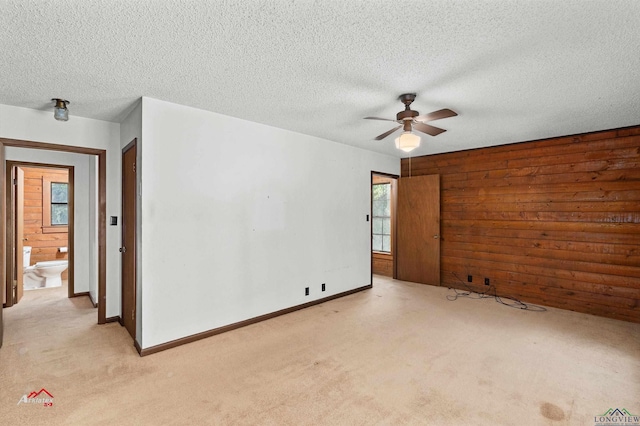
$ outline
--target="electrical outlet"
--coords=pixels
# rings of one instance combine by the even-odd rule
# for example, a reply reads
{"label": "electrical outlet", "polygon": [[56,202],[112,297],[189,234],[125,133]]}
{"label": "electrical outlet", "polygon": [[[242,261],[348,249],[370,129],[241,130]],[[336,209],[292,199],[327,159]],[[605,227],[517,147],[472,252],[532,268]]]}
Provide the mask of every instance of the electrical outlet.
{"label": "electrical outlet", "polygon": [[484,280],[484,284],[487,286],[491,285],[490,284],[490,280],[489,278],[485,278]]}
{"label": "electrical outlet", "polygon": [[309,294],[309,287],[306,287],[305,290],[305,296],[308,296]]}
{"label": "electrical outlet", "polygon": [[326,289],[326,284],[324,283],[323,282],[321,286],[321,290],[323,293]]}
{"label": "electrical outlet", "polygon": [[469,283],[471,283],[473,279],[472,276],[473,275],[468,275],[468,276],[467,278]]}

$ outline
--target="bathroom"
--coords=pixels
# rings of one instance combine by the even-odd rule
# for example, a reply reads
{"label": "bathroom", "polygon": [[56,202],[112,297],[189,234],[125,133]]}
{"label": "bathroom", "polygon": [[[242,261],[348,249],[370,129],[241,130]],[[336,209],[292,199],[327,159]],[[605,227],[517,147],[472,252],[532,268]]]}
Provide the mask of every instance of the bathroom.
{"label": "bathroom", "polygon": [[23,290],[31,290],[60,286],[68,280],[69,190],[69,174],[67,169],[21,166],[23,177],[22,237],[24,271],[23,276]]}

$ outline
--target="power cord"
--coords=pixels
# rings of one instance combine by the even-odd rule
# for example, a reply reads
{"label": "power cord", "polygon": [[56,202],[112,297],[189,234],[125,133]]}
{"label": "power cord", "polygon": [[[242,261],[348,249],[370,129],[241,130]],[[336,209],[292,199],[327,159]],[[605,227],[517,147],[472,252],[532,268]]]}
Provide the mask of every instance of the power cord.
{"label": "power cord", "polygon": [[[459,277],[452,271],[453,276],[466,288],[466,291],[460,291],[450,286],[448,290],[453,290],[455,294],[446,296],[447,300],[454,301],[461,297],[466,297],[472,299],[481,299],[493,297],[496,302],[509,307],[523,310],[527,310],[535,312],[543,312],[548,310],[545,307],[533,304],[527,304],[515,298],[507,296],[498,296],[496,290],[495,286],[491,285],[485,292],[477,292],[473,290]],[[511,301],[506,303],[505,300]],[[492,290],[494,294],[490,294]]]}

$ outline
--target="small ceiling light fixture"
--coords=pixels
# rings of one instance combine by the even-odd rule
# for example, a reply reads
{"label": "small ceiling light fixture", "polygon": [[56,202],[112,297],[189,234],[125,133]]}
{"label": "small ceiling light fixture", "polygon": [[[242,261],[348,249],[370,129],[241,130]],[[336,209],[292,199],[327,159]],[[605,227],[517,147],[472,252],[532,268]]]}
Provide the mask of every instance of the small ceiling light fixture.
{"label": "small ceiling light fixture", "polygon": [[71,104],[69,101],[57,98],[51,98],[56,103],[54,107],[54,118],[59,121],[68,121],[69,118],[68,113],[67,104]]}
{"label": "small ceiling light fixture", "polygon": [[418,135],[414,134],[410,131],[404,131],[399,137],[395,139],[395,144],[396,148],[404,151],[409,152],[420,146],[421,139]]}

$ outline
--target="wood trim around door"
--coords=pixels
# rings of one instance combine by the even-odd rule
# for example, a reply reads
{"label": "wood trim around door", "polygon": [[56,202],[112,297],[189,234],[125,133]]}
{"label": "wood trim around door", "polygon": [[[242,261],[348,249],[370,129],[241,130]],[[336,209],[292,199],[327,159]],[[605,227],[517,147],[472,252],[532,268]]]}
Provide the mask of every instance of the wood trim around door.
{"label": "wood trim around door", "polygon": [[[6,212],[4,196],[0,196],[0,260],[5,259],[5,220]],[[0,139],[0,187],[4,192],[5,182],[4,183],[5,176],[5,160],[4,145]],[[6,262],[2,261],[2,265],[0,265],[0,291],[4,294],[6,294],[4,289],[6,278]],[[3,332],[4,328],[3,319],[3,307],[0,303],[0,349],[3,344]]]}
{"label": "wood trim around door", "polygon": [[[2,175],[0,179],[4,181],[4,169],[5,165],[4,148],[6,146],[66,152],[82,154],[95,155],[98,157],[98,268],[98,292],[99,296],[98,307],[98,324],[106,324],[106,318],[106,205],[106,150],[91,148],[62,145],[31,141],[0,138],[0,159],[2,159]],[[3,195],[2,200],[2,224],[1,242],[6,241],[5,233],[6,217],[6,207],[4,204],[5,197]],[[0,279],[3,283],[6,282],[6,269],[3,264]],[[0,245],[3,246],[0,258],[5,258],[5,242]],[[1,185],[2,191],[5,191],[5,185]]]}

